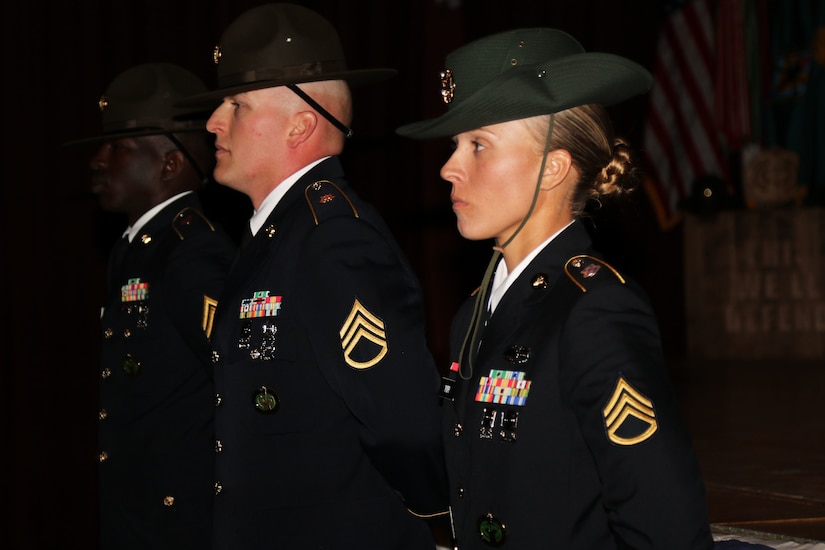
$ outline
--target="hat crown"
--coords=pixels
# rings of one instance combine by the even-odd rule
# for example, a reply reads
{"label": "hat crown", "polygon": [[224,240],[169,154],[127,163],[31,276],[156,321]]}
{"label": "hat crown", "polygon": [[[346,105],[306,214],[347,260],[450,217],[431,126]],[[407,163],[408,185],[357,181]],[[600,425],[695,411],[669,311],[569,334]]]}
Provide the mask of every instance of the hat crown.
{"label": "hat crown", "polygon": [[584,52],[584,48],[570,35],[560,30],[548,28],[527,28],[503,32],[474,41],[459,48],[446,57],[446,69],[450,71],[455,84],[454,99],[450,104],[451,108],[470,96],[496,78],[510,71]]}
{"label": "hat crown", "polygon": [[217,67],[217,88],[204,94],[196,94],[184,100],[184,104],[208,106],[212,109],[225,97],[259,89],[328,80],[343,80],[352,86],[377,82],[395,75],[397,71],[388,68],[348,69],[339,35],[331,23],[318,13],[302,6],[290,3],[271,3],[254,7],[238,16],[224,31],[212,54]]}
{"label": "hat crown", "polygon": [[103,132],[109,134],[141,129],[146,130],[154,128],[160,133],[192,127],[194,117],[200,113],[200,109],[181,107],[176,104],[183,98],[206,90],[204,83],[190,71],[170,63],[147,63],[130,68],[119,74],[109,85],[99,103],[102,114]]}
{"label": "hat crown", "polygon": [[218,46],[217,68],[218,86],[224,88],[255,81],[312,80],[314,75],[320,78],[323,74],[346,71],[346,64],[342,46],[336,29],[323,17],[311,10],[298,5],[286,3],[275,3],[258,6],[242,14],[225,31]]}

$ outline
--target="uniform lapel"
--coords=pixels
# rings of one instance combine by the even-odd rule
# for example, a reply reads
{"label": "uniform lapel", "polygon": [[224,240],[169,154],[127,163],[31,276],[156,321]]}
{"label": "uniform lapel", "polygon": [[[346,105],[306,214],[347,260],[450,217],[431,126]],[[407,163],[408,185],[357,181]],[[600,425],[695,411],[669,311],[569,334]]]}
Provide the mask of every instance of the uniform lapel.
{"label": "uniform lapel", "polygon": [[122,271],[124,262],[129,244],[128,236],[124,235],[116,242],[110,253],[110,256],[108,264],[108,279],[110,287],[114,287]]}
{"label": "uniform lapel", "polygon": [[487,323],[482,328],[481,339],[482,343],[479,352],[479,364],[483,358],[485,334],[499,344],[516,344],[520,333],[524,330],[523,320],[535,318],[530,311],[541,306],[542,302],[563,275],[563,266],[571,256],[588,251],[591,244],[590,238],[581,222],[576,221],[552,241],[536,256],[502,297],[493,315],[488,317]]}
{"label": "uniform lapel", "polygon": [[[322,179],[335,179],[343,177],[342,168],[337,158],[333,157],[319,164],[303,176],[288,190],[275,207],[254,237],[249,229],[248,242],[241,245],[237,259],[224,286],[225,289],[247,289],[249,281],[260,276],[261,265],[274,257],[273,248],[279,246],[279,229],[292,223],[289,219],[297,209],[297,216],[302,215],[301,209],[306,205],[305,192],[306,187],[313,182]],[[234,308],[233,302],[245,297],[225,295],[218,302]],[[218,315],[227,309],[219,306]],[[311,214],[307,208],[306,217],[310,218]]]}

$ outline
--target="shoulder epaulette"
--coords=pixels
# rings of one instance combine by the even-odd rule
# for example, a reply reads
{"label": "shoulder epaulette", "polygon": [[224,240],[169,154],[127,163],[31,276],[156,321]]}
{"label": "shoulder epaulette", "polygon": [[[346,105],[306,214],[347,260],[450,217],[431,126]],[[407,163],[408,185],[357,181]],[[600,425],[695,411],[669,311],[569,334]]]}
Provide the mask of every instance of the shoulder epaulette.
{"label": "shoulder epaulette", "polygon": [[359,215],[355,207],[347,195],[343,192],[339,186],[328,180],[319,180],[307,186],[305,190],[305,197],[312,213],[316,226],[325,220],[340,216],[352,216],[358,219]]}
{"label": "shoulder epaulette", "polygon": [[594,278],[605,272],[612,273],[623,285],[626,282],[620,273],[612,266],[603,260],[589,255],[577,255],[570,258],[565,264],[564,269],[567,276],[580,288],[582,292],[587,292],[587,284],[597,280]]}
{"label": "shoulder epaulette", "polygon": [[177,234],[180,240],[184,240],[187,234],[197,227],[206,227],[211,231],[215,230],[214,226],[204,214],[198,210],[192,207],[186,207],[177,213],[173,220],[173,228]]}

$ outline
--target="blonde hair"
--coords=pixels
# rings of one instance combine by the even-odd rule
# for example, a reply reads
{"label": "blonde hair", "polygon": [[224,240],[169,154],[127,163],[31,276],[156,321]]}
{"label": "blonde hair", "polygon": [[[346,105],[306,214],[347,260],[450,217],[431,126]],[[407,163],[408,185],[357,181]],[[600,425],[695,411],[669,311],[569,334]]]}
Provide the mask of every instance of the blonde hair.
{"label": "blonde hair", "polygon": [[[580,177],[571,195],[571,212],[576,218],[583,215],[589,202],[600,205],[602,196],[625,194],[635,189],[638,183],[638,168],[634,165],[632,151],[625,140],[615,137],[612,123],[605,108],[598,104],[587,104],[562,111],[555,114],[550,150],[563,149],[569,152]],[[541,155],[546,141],[550,114],[527,119],[528,129],[536,139]]]}

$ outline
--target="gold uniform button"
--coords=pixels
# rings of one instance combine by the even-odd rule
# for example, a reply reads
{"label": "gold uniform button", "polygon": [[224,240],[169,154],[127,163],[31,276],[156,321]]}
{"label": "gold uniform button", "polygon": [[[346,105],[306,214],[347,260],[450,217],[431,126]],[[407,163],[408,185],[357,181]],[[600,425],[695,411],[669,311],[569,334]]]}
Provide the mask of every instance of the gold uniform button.
{"label": "gold uniform button", "polygon": [[101,409],[99,412],[99,420],[104,420],[107,418],[108,414],[106,410],[107,409]]}
{"label": "gold uniform button", "polygon": [[106,328],[103,332],[103,337],[106,339],[108,339],[112,337],[113,335],[113,330],[110,328]]}
{"label": "gold uniform button", "polygon": [[101,451],[99,454],[99,462],[103,463],[104,462],[108,460],[108,453],[105,451]]}
{"label": "gold uniform button", "polygon": [[123,335],[124,338],[129,338],[131,335],[131,330],[127,328],[127,329],[124,330]]}
{"label": "gold uniform button", "polygon": [[108,379],[111,375],[111,370],[107,367],[108,368],[104,368],[101,373],[101,377],[104,379]]}
{"label": "gold uniform button", "polygon": [[215,495],[218,495],[222,490],[222,486],[221,482],[217,481],[219,482],[215,482],[214,487]]}
{"label": "gold uniform button", "polygon": [[215,452],[217,453],[221,453],[222,451],[222,443],[220,440],[216,440],[215,445]]}
{"label": "gold uniform button", "polygon": [[174,505],[174,500],[175,500],[173,496],[165,496],[163,500],[163,505],[167,507],[170,507]]}

